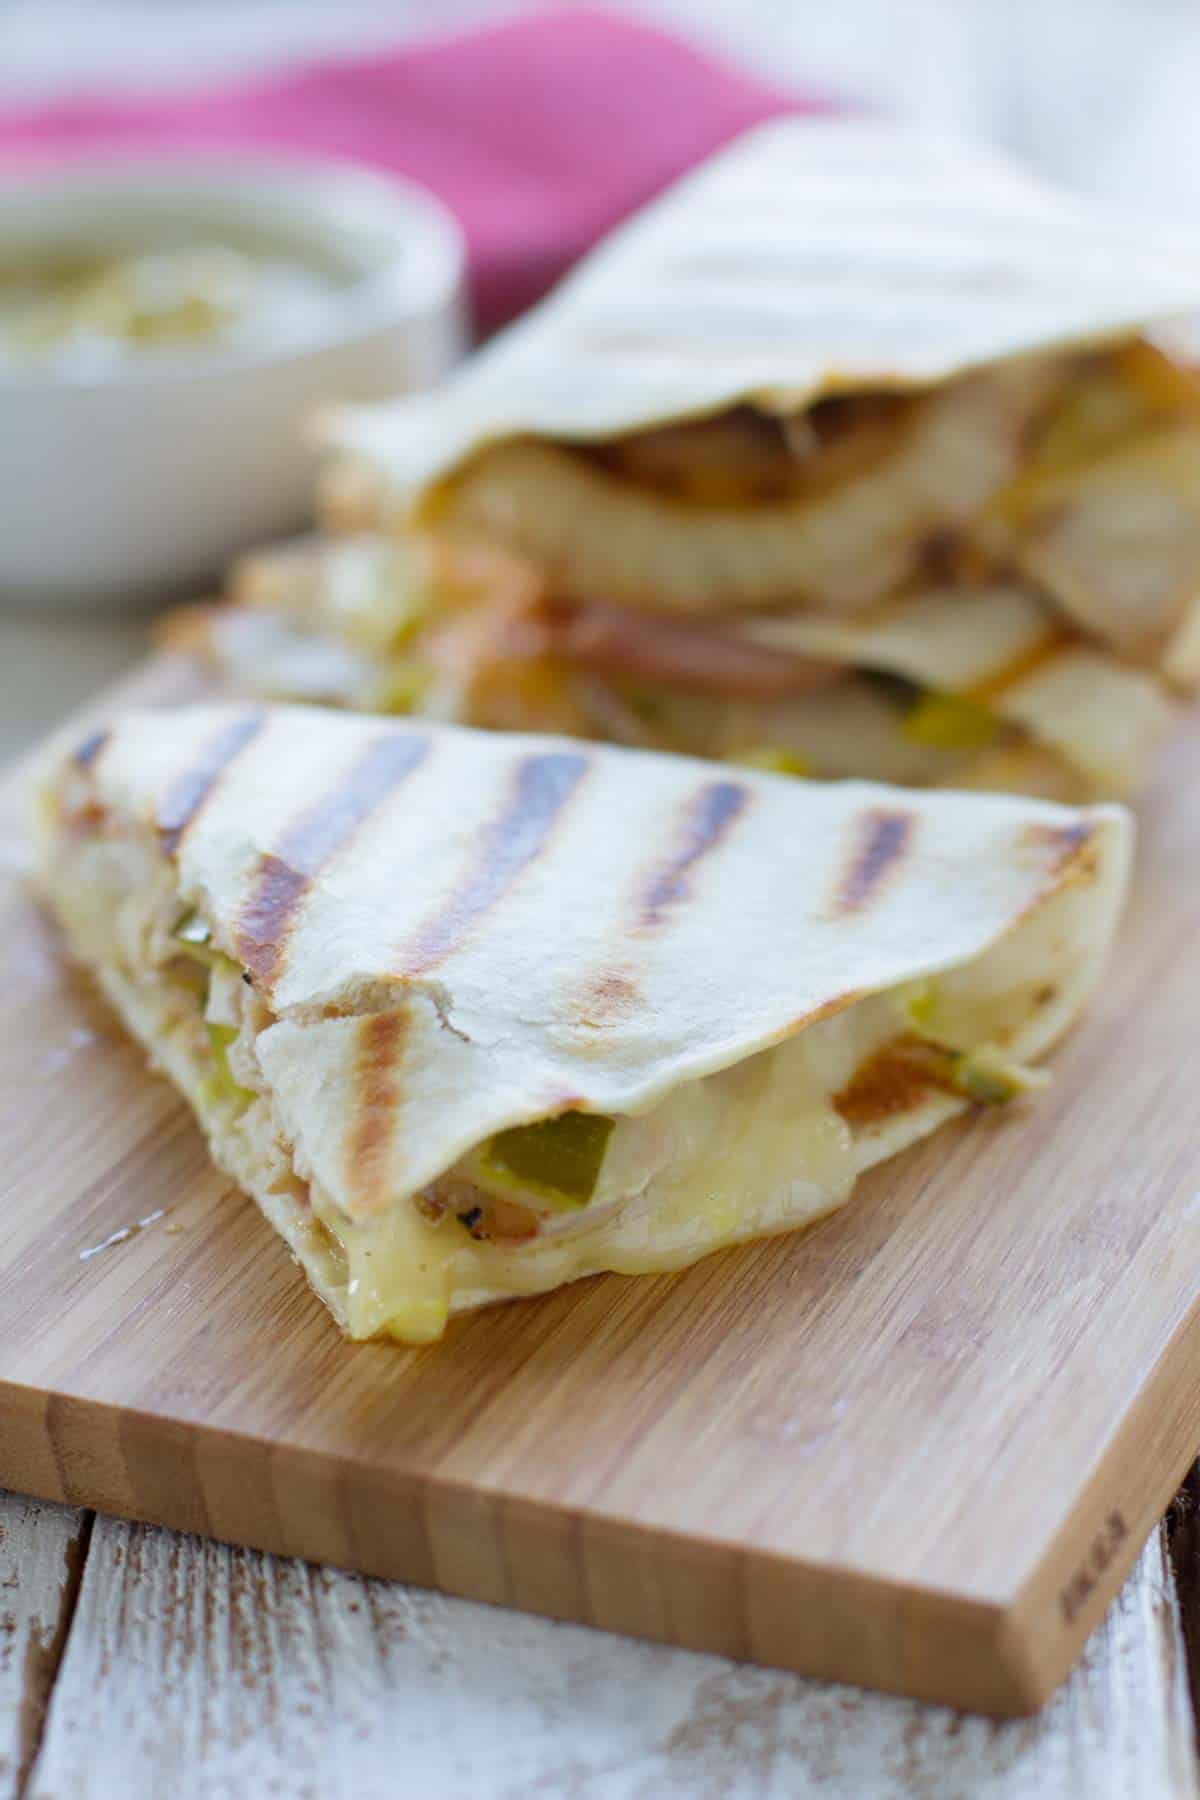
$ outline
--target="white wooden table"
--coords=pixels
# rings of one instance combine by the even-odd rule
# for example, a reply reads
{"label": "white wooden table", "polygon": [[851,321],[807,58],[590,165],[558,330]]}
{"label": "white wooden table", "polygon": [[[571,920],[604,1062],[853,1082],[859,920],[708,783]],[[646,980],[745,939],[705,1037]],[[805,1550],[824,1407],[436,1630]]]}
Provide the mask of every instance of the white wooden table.
{"label": "white wooden table", "polygon": [[[510,1800],[533,1794],[592,1800],[785,1800],[810,1793],[856,1800],[1145,1800],[1199,1794],[1192,1694],[1200,1685],[1200,1538],[1188,1493],[1156,1534],[1072,1679],[1038,1720],[996,1724],[274,1559],[0,1493],[0,1800],[224,1800],[229,1795]],[[1200,226],[1200,27],[1187,0],[846,0],[831,8],[758,0],[649,0],[634,9],[691,26],[775,76],[820,78],[1021,150],[1051,173],[1147,206],[1194,201]],[[493,1],[252,0],[231,9],[191,0],[160,8],[123,0],[0,0],[0,99],[64,91],[81,78],[137,86],[224,72],[499,10]],[[6,758],[140,654],[144,630],[135,623],[0,618],[0,759]]]}
{"label": "white wooden table", "polygon": [[411,1794],[438,1800],[571,1796],[575,1800],[783,1800],[812,1793],[844,1800],[1151,1800],[1197,1793],[1188,1665],[1165,1533],[1157,1533],[1072,1679],[1037,1720],[997,1723],[562,1625],[12,1497],[0,1497],[0,1795],[36,1800],[275,1796],[376,1800]]}

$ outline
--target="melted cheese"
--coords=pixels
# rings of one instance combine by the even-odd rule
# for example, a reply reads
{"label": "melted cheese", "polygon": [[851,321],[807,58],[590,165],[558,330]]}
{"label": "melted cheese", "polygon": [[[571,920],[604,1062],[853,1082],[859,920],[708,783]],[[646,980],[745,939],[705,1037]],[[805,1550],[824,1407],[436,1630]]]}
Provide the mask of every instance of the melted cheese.
{"label": "melted cheese", "polygon": [[[345,1252],[349,1271],[347,1313],[352,1336],[387,1334],[413,1344],[439,1336],[448,1314],[489,1299],[533,1293],[598,1272],[655,1273],[682,1267],[710,1251],[813,1220],[848,1199],[859,1171],[877,1158],[871,1133],[855,1136],[833,1103],[866,1058],[905,1027],[898,994],[862,1001],[783,1044],[703,1080],[684,1084],[651,1111],[617,1120],[592,1201],[554,1234],[511,1243],[473,1241],[451,1212],[433,1222],[405,1199],[376,1221],[353,1225],[314,1188],[313,1206]],[[939,1108],[949,1115],[965,1104],[954,1096],[938,1095]]]}
{"label": "melted cheese", "polygon": [[919,997],[922,1035],[962,1051],[1035,1055],[1057,1036],[1085,974],[1087,884],[1069,885],[982,957],[931,982],[905,984],[859,1001],[784,1042],[702,1080],[682,1084],[656,1107],[616,1121],[592,1200],[555,1233],[509,1243],[475,1241],[449,1212],[434,1223],[404,1197],[376,1221],[353,1225],[314,1188],[312,1206],[345,1251],[349,1271],[348,1328],[354,1335],[387,1335],[421,1344],[439,1335],[448,1315],[497,1299],[537,1293],[597,1273],[651,1274],[682,1268],[714,1250],[811,1222],[848,1200],[858,1176],[969,1105],[964,1096],[938,1087],[908,1097],[903,1107],[849,1126],[834,1103],[874,1055],[914,1028],[913,995]]}

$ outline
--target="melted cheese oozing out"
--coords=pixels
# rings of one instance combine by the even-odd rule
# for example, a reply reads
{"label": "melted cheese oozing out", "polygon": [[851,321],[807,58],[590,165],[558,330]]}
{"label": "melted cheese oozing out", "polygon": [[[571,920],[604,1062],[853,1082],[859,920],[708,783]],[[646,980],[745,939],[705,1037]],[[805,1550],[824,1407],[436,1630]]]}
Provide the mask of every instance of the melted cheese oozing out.
{"label": "melted cheese oozing out", "polygon": [[[509,1245],[473,1240],[451,1213],[435,1223],[404,1201],[370,1224],[350,1224],[313,1193],[314,1206],[344,1247],[348,1265],[348,1323],[355,1337],[387,1332],[413,1343],[439,1335],[449,1314],[479,1294],[526,1294],[606,1268],[640,1274],[676,1267],[711,1249],[772,1229],[772,1222],[814,1217],[847,1199],[858,1170],[852,1134],[831,1105],[845,1058],[822,1056],[819,1027],[774,1052],[763,1053],[704,1081],[686,1083],[650,1112],[617,1120],[593,1197],[563,1231]],[[880,1041],[898,1030],[892,1008],[876,1002]]]}
{"label": "melted cheese oozing out", "polygon": [[449,1212],[436,1224],[403,1199],[377,1220],[352,1225],[313,1187],[313,1208],[344,1249],[348,1270],[347,1325],[353,1336],[389,1334],[407,1342],[427,1342],[439,1335],[449,1315],[490,1300],[539,1292],[597,1272],[654,1273],[680,1268],[715,1249],[809,1223],[847,1200],[858,1175],[969,1105],[959,1094],[934,1089],[904,1110],[852,1130],[833,1102],[877,1051],[915,1028],[909,1002],[921,996],[922,1036],[963,1051],[1037,1054],[1057,1036],[1089,983],[1094,945],[1089,918],[1091,891],[1086,883],[1067,886],[980,957],[929,982],[918,981],[863,999],[791,1038],[705,1079],[684,1083],[650,1111],[617,1119],[591,1202],[554,1233],[510,1244],[474,1241]]}
{"label": "melted cheese oozing out", "polygon": [[[895,996],[881,995],[859,1003],[787,1041],[706,1079],[685,1083],[651,1111],[617,1120],[591,1201],[553,1234],[509,1244],[473,1240],[451,1213],[432,1223],[410,1201],[365,1224],[350,1223],[314,1189],[313,1207],[344,1248],[348,1267],[347,1325],[355,1337],[387,1333],[408,1342],[426,1342],[440,1334],[450,1313],[492,1297],[538,1292],[595,1272],[652,1273],[678,1268],[715,1249],[812,1220],[847,1200],[859,1172],[873,1159],[869,1142],[854,1135],[832,1102],[869,1056],[906,1029]],[[946,1115],[962,1108],[960,1099],[941,1096]]]}

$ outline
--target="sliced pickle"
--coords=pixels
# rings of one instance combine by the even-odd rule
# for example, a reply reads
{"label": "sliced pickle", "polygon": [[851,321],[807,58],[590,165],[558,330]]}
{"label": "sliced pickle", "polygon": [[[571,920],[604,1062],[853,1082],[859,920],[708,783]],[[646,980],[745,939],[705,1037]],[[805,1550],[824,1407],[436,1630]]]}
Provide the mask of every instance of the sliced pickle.
{"label": "sliced pickle", "polygon": [[176,927],[173,934],[178,940],[189,945],[208,945],[211,941],[211,927],[194,908],[183,919]]}
{"label": "sliced pickle", "polygon": [[517,1127],[496,1134],[479,1149],[475,1157],[475,1171],[480,1184],[503,1193],[534,1198],[555,1211],[584,1207],[593,1195],[615,1121],[609,1116],[571,1112],[530,1125]]}
{"label": "sliced pickle", "polygon": [[348,542],[332,555],[326,565],[329,593],[327,604],[328,622],[350,643],[381,659],[394,656],[420,632],[433,611],[433,595],[413,556],[398,545]]}
{"label": "sliced pickle", "polygon": [[897,992],[896,1003],[904,1019],[919,1036],[929,1037],[938,1000],[937,982],[927,977],[911,982]]}
{"label": "sliced pickle", "polygon": [[228,1058],[229,1047],[238,1035],[236,1028],[205,1022],[213,1068],[204,1088],[205,1098],[211,1102],[238,1102],[242,1107],[255,1098],[253,1092],[241,1086],[233,1075]]}
{"label": "sliced pickle", "polygon": [[411,570],[392,567],[390,573],[387,596],[383,611],[389,631],[388,647],[395,652],[411,640],[428,621],[433,607],[431,594]]}
{"label": "sliced pickle", "polygon": [[431,671],[425,663],[409,658],[389,663],[371,697],[371,710],[388,714],[401,714],[410,712],[421,700],[431,681]]}
{"label": "sliced pickle", "polygon": [[738,765],[767,772],[803,778],[810,778],[814,772],[811,761],[799,753],[779,746],[767,745],[757,745],[732,753],[725,759]]}
{"label": "sliced pickle", "polygon": [[961,1051],[941,1039],[935,1024],[940,997],[938,984],[934,978],[923,978],[907,985],[896,994],[897,1007],[908,1026],[938,1057],[940,1077],[968,1099],[981,1105],[1001,1106],[1047,1086],[1051,1078],[1046,1071],[1020,1064],[993,1045],[984,1045],[975,1050]]}
{"label": "sliced pickle", "polygon": [[963,697],[930,690],[923,693],[903,719],[901,729],[909,740],[929,748],[948,751],[973,751],[990,747],[998,738],[1002,729],[1001,722],[986,708]]}
{"label": "sliced pickle", "polygon": [[1013,1061],[991,1047],[985,1046],[978,1050],[957,1055],[952,1058],[950,1074],[953,1085],[966,1096],[977,1103],[990,1106],[1006,1105],[1026,1094],[1044,1089],[1051,1079],[1046,1071],[1026,1067]]}
{"label": "sliced pickle", "polygon": [[218,962],[227,960],[222,954],[211,947],[211,928],[196,910],[192,910],[184,917],[171,934],[181,953],[210,969],[217,966]]}

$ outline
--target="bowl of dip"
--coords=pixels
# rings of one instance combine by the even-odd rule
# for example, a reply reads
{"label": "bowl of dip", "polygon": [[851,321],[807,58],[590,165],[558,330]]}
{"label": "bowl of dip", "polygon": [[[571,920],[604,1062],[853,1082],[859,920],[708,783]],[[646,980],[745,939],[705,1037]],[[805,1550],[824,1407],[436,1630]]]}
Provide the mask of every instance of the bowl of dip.
{"label": "bowl of dip", "polygon": [[433,384],[465,349],[464,247],[457,225],[439,202],[413,184],[348,165],[295,157],[214,152],[30,169],[0,180],[0,606],[138,608],[203,587],[239,549],[300,527],[311,512],[315,463],[308,429],[314,415],[329,403],[375,399]]}

